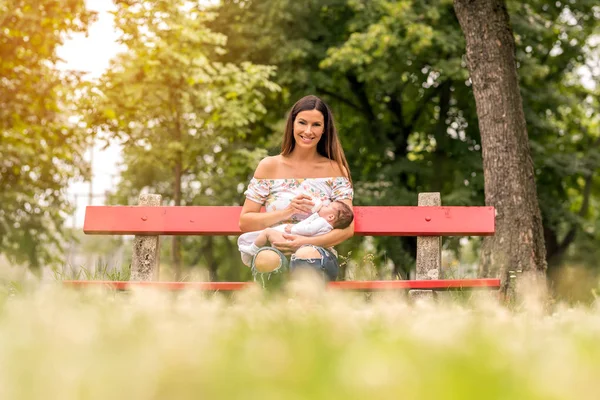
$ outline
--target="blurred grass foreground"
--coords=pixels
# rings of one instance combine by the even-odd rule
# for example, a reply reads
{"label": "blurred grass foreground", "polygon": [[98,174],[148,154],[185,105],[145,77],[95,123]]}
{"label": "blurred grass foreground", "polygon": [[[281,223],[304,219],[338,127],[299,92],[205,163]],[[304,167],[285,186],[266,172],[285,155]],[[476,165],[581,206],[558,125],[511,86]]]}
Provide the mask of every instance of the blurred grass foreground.
{"label": "blurred grass foreground", "polygon": [[474,293],[470,299],[429,302],[409,302],[399,293],[365,295],[325,291],[318,284],[296,281],[281,293],[267,295],[255,287],[228,296],[196,292],[169,293],[150,290],[119,291],[65,289],[59,282],[3,289],[0,299],[0,399],[177,399],[185,398],[252,399],[398,399],[595,399],[600,391],[600,306],[575,307],[547,306],[530,290],[512,310],[499,304],[490,293]]}

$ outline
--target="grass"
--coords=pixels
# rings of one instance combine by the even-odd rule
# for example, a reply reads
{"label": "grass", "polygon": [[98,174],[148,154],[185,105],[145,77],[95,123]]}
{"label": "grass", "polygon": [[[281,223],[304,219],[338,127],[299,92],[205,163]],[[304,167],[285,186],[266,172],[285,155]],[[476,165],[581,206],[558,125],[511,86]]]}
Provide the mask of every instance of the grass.
{"label": "grass", "polygon": [[83,266],[76,268],[66,265],[55,267],[51,269],[52,277],[56,280],[99,280],[122,281],[129,281],[131,274],[131,265],[121,268],[117,268],[112,266],[107,263],[100,263],[92,268],[87,268]]}
{"label": "grass", "polygon": [[0,292],[0,399],[262,399],[494,399],[590,399],[600,392],[600,305],[571,308],[554,305],[550,311],[537,290],[526,290],[513,311],[499,305],[487,293],[475,292],[468,302],[409,303],[397,293],[377,294],[366,300],[362,295],[324,291],[319,285],[299,281],[291,284],[285,293],[266,295],[255,287],[230,297],[196,292],[169,293],[142,289],[126,293],[103,290],[70,290],[57,283],[24,285]]}

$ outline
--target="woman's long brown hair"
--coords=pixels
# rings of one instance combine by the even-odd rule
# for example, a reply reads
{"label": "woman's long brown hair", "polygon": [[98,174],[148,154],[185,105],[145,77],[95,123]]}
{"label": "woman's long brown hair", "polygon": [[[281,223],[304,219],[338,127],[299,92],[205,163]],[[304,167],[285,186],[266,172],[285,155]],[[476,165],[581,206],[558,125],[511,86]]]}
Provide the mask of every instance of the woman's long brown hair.
{"label": "woman's long brown hair", "polygon": [[325,102],[313,94],[302,98],[295,103],[288,116],[281,151],[281,155],[289,155],[293,150],[295,146],[295,141],[293,133],[294,123],[297,116],[301,111],[316,110],[321,112],[324,118],[324,133],[317,145],[317,152],[321,155],[336,162],[343,174],[345,170],[348,174],[347,178],[352,182],[349,166],[339,139],[335,125],[332,112]]}

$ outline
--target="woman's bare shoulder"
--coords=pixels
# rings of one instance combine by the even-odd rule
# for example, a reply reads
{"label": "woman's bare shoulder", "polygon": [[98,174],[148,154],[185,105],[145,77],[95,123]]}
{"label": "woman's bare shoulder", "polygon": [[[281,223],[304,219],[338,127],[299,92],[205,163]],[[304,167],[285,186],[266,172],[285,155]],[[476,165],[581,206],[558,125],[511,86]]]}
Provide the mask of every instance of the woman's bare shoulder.
{"label": "woman's bare shoulder", "polygon": [[332,177],[348,177],[348,174],[346,168],[335,161],[327,158],[323,156],[322,164],[323,162],[324,167],[327,171],[325,175]]}
{"label": "woman's bare shoulder", "polygon": [[269,156],[262,159],[259,163],[256,169],[254,174],[254,178],[259,179],[272,179],[276,174],[281,161],[279,154],[275,156]]}

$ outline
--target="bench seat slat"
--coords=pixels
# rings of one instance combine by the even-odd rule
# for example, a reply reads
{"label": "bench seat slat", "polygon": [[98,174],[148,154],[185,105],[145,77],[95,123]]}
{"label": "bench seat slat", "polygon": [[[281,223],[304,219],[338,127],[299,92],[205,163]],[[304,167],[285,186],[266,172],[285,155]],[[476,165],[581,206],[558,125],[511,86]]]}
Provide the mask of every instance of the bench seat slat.
{"label": "bench seat slat", "polygon": [[[397,280],[375,281],[338,281],[329,283],[329,288],[340,290],[382,290],[405,289],[444,290],[475,289],[500,289],[500,279],[451,279],[449,280]],[[153,288],[169,290],[186,290],[233,291],[243,289],[255,283],[251,282],[162,282],[152,281],[148,282],[134,281],[72,281],[63,281],[64,285],[71,287],[90,287],[97,286],[120,290],[125,290],[140,287]]]}
{"label": "bench seat slat", "polygon": [[[86,206],[84,229],[85,234],[159,235],[237,235],[241,233],[238,226],[239,217],[241,210],[241,206],[161,206],[157,207],[137,206]],[[494,235],[495,230],[495,212],[493,207],[465,207],[459,206],[437,207],[389,206],[355,206],[355,234],[366,236],[484,236]]]}

